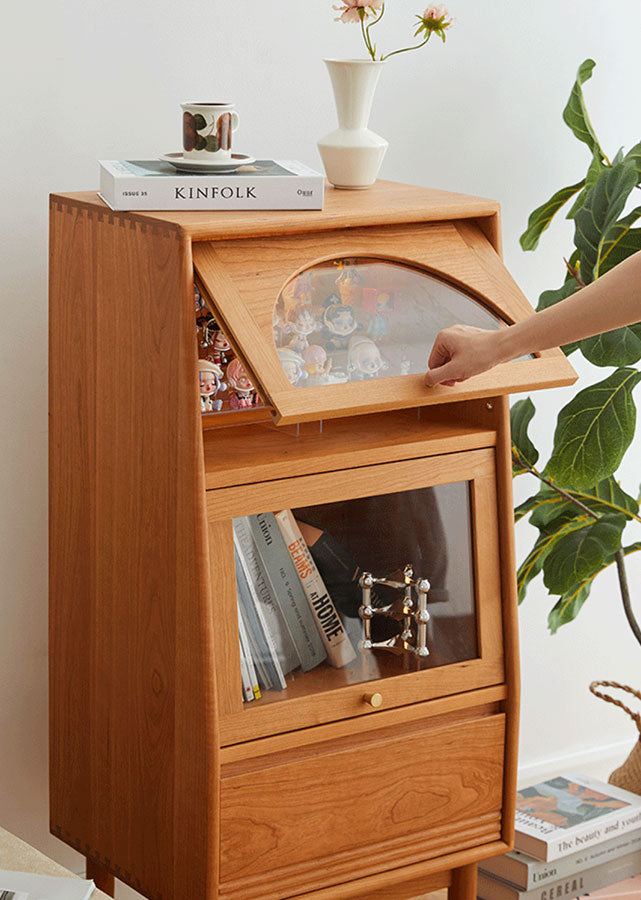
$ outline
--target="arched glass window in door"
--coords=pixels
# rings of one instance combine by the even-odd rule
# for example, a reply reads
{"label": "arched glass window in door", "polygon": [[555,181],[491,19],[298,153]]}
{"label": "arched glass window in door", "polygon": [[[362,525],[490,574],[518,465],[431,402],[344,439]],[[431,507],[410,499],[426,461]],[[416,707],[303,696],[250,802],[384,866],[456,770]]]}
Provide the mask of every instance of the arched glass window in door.
{"label": "arched glass window in door", "polygon": [[328,261],[305,270],[288,282],[278,298],[274,312],[274,338],[282,366],[290,382],[297,387],[328,385],[351,381],[367,381],[375,378],[419,374],[426,371],[429,355],[436,336],[441,329],[459,323],[486,329],[500,329],[502,321],[479,302],[449,284],[408,265],[372,258],[361,257]]}

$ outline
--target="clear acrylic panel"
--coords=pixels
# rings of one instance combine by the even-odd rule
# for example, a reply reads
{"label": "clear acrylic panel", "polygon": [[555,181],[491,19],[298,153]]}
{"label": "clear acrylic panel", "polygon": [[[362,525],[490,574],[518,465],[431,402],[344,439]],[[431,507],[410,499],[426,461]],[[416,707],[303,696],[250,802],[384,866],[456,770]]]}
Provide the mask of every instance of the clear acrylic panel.
{"label": "clear acrylic panel", "polygon": [[[456,483],[234,519],[234,534],[243,695],[245,702],[269,702],[473,659],[478,656],[469,482]],[[371,593],[366,595],[368,572],[372,576]]]}
{"label": "clear acrylic panel", "polygon": [[282,366],[290,382],[298,388],[426,372],[430,352],[436,336],[443,328],[460,323],[487,329],[500,329],[502,321],[476,300],[449,284],[408,265],[372,258],[361,257],[328,261],[305,270],[289,281],[278,298],[274,312],[274,338]]}

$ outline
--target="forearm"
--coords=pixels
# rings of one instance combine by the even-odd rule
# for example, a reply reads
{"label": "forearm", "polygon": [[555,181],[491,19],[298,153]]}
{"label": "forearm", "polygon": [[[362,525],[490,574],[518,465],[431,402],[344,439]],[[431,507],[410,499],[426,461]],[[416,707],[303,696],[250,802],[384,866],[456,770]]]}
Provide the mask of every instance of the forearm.
{"label": "forearm", "polygon": [[506,361],[533,352],[559,346],[623,326],[641,321],[641,251],[628,258],[596,281],[578,291],[568,298],[496,334],[497,361]]}

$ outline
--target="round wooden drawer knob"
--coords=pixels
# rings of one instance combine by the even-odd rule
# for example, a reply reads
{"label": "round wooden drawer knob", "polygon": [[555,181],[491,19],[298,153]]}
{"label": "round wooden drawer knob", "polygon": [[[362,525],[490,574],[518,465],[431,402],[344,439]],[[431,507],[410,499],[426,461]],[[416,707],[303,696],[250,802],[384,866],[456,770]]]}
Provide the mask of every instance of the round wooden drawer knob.
{"label": "round wooden drawer knob", "polygon": [[364,701],[368,704],[374,708],[379,708],[383,702],[383,698],[381,693],[377,692],[373,693],[368,693],[363,696]]}

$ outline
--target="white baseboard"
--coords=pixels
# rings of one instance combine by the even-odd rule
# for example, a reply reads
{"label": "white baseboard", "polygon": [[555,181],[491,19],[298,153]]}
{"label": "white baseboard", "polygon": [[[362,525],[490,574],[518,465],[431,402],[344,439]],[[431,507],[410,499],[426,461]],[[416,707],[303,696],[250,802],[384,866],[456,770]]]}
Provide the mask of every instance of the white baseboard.
{"label": "white baseboard", "polygon": [[612,770],[621,765],[633,748],[634,737],[626,740],[592,749],[555,756],[521,764],[518,770],[518,783],[523,786],[544,780],[564,772],[571,772],[580,773],[606,781]]}

